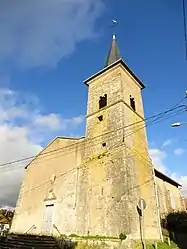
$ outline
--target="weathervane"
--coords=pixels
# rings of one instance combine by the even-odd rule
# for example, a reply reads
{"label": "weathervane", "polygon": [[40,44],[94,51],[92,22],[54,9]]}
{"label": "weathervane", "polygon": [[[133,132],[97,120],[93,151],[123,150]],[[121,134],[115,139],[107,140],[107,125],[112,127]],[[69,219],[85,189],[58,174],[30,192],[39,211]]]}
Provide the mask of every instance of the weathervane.
{"label": "weathervane", "polygon": [[[112,19],[112,28],[114,29],[119,23],[116,19]],[[115,32],[113,32],[113,37],[115,40]]]}
{"label": "weathervane", "polygon": [[117,24],[119,22],[117,20],[113,19],[112,20],[113,24]]}

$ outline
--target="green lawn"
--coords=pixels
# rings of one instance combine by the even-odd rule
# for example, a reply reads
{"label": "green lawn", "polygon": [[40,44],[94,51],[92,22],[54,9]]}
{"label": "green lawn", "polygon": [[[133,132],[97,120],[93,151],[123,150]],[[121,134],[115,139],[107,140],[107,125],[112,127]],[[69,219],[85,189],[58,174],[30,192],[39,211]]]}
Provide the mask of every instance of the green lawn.
{"label": "green lawn", "polygon": [[[170,246],[166,243],[158,243],[157,245],[158,249],[179,249],[177,245],[173,242],[171,242],[171,246]],[[153,245],[149,245],[148,244],[147,249],[155,249],[155,246]]]}
{"label": "green lawn", "polygon": [[[157,244],[157,249],[179,249],[179,248],[175,243],[171,241],[171,246],[170,246],[165,242],[166,243],[161,243],[161,242]],[[152,242],[146,244],[146,249],[154,249],[156,248],[154,244],[155,243],[150,243]],[[142,249],[142,244],[140,243],[133,249]]]}

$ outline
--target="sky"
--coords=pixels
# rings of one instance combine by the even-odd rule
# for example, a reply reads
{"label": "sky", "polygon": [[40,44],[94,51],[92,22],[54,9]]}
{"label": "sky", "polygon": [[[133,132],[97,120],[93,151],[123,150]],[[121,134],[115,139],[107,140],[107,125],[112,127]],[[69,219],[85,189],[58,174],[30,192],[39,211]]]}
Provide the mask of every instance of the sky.
{"label": "sky", "polygon": [[[85,129],[85,119],[87,99],[87,87],[83,84],[84,80],[103,67],[111,42],[112,33],[115,31],[121,55],[125,61],[146,86],[142,93],[144,105],[145,117],[162,112],[172,107],[184,98],[187,87],[187,61],[185,57],[184,35],[182,11],[182,1],[176,0],[120,0],[116,1],[105,0],[0,0],[0,152],[0,165],[15,160],[35,155],[56,136],[77,136],[84,135]],[[147,131],[150,155],[156,168],[167,174],[183,184],[183,194],[187,195],[187,175],[186,168],[187,146],[187,125],[176,128],[171,128],[171,123],[178,122],[187,122],[187,113],[183,112],[157,124],[148,126]],[[15,206],[16,201],[24,172],[25,163],[18,163],[0,167],[0,185],[1,189],[0,206]],[[114,17],[120,24],[113,29],[111,21]],[[187,104],[186,99],[182,104]]]}

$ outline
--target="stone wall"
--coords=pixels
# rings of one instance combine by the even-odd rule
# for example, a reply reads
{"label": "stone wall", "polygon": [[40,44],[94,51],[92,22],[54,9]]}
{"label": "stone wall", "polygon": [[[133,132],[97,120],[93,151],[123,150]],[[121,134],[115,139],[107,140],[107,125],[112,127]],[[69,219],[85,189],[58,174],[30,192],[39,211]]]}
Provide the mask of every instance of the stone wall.
{"label": "stone wall", "polygon": [[103,239],[85,238],[87,239],[81,238],[69,238],[64,239],[56,238],[56,239],[58,242],[59,246],[61,249],[65,249],[68,244],[69,248],[84,249],[125,249],[132,248],[131,246],[135,244],[136,242],[131,241],[133,240],[129,240],[127,239],[122,241],[119,239]]}
{"label": "stone wall", "polygon": [[177,211],[181,211],[185,210],[184,204],[184,200],[181,195],[179,188],[157,177],[156,178],[157,186],[158,190],[159,204],[161,215],[164,215],[170,212]]}
{"label": "stone wall", "polygon": [[[79,167],[81,168],[82,164],[82,156],[84,153],[84,140],[69,139],[57,138],[30,164],[26,170],[24,178],[18,200],[12,225],[10,232],[20,233],[24,233],[28,231],[35,234],[42,234],[44,225],[44,210],[46,202],[50,201],[54,206],[53,224],[57,227],[60,232],[69,234],[76,230],[77,208],[77,199],[78,191],[77,187],[78,183]],[[52,226],[52,231],[53,229],[55,234],[57,231]],[[32,228],[33,224],[36,228]]]}
{"label": "stone wall", "polygon": [[[89,231],[93,234],[97,233],[108,236],[116,236],[123,232],[130,234],[137,238],[140,238],[139,217],[137,211],[137,205],[138,201],[141,197],[145,199],[147,203],[147,207],[145,211],[145,219],[144,223],[146,236],[150,238],[160,238],[159,221],[153,178],[153,168],[148,153],[145,126],[143,115],[143,109],[140,86],[129,75],[120,65],[114,67],[88,83],[89,89],[86,134],[86,141],[90,141],[93,137],[98,137],[89,143],[90,146],[86,146],[85,156],[88,160],[87,166],[89,173],[88,179],[90,195],[89,202],[90,210],[89,219],[90,227]],[[99,98],[107,93],[107,106],[99,110]],[[136,102],[136,112],[130,107],[130,95],[133,96]],[[98,117],[103,115],[103,120],[98,122]],[[106,147],[102,147],[102,142],[106,142]],[[136,122],[138,125],[131,125]],[[97,203],[101,203],[97,208]]]}
{"label": "stone wall", "polygon": [[[160,239],[160,227],[154,186],[153,169],[148,152],[140,85],[136,82],[122,66],[119,64],[89,82],[86,133],[85,139],[74,139],[58,138],[49,145],[27,168],[21,189],[12,225],[11,232],[19,232],[24,233],[35,224],[35,228],[29,232],[39,234],[43,233],[44,208],[47,200],[54,204],[53,226],[51,232],[57,236],[59,233],[68,235],[72,233],[79,234],[84,234],[101,235],[111,237],[118,237],[121,232],[131,236],[136,239],[140,238],[140,230],[139,215],[137,211],[137,204],[140,198],[144,198],[147,204],[145,211],[144,222],[144,231],[147,239]],[[99,98],[107,93],[107,106],[99,110]],[[136,111],[133,110],[130,105],[130,95],[135,99]],[[61,149],[58,153],[52,153],[46,158],[45,154],[51,151]],[[97,119],[102,115],[102,120]]]}

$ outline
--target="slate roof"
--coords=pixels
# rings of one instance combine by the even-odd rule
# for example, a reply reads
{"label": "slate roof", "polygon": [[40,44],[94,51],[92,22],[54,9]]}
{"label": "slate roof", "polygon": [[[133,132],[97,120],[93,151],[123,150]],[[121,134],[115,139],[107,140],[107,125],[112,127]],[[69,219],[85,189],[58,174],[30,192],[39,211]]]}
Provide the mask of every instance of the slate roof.
{"label": "slate roof", "polygon": [[106,67],[112,64],[121,58],[119,50],[116,39],[116,37],[117,36],[113,35],[112,43],[111,46],[107,59],[105,63],[105,67]]}

